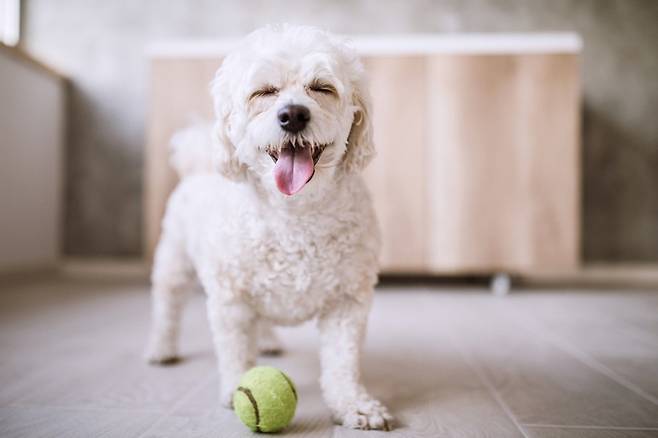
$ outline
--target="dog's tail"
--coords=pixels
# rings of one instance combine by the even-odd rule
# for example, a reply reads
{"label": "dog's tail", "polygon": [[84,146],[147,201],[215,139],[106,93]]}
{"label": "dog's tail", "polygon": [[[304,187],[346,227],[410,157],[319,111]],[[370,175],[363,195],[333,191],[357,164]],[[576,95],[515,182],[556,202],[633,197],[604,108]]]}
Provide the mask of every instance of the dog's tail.
{"label": "dog's tail", "polygon": [[213,172],[213,164],[211,132],[211,124],[206,122],[197,122],[192,125],[175,133],[172,137],[170,143],[170,157],[169,161],[171,165],[177,172],[181,178],[195,174],[205,173],[209,173]]}

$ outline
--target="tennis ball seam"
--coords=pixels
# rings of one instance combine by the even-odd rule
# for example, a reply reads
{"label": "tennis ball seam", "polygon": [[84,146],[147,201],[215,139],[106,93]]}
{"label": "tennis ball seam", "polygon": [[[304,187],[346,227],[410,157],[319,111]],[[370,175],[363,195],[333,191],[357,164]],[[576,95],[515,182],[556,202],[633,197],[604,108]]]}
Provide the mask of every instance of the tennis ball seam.
{"label": "tennis ball seam", "polygon": [[292,382],[286,374],[279,370],[279,372],[284,378],[288,384],[292,392],[296,402],[297,400],[298,402],[298,398],[296,390],[293,383]]}
{"label": "tennis ball seam", "polygon": [[252,405],[255,414],[256,420],[255,428],[257,432],[262,432],[260,428],[260,416],[258,406],[256,401],[250,389],[240,386],[236,389],[246,395]]}

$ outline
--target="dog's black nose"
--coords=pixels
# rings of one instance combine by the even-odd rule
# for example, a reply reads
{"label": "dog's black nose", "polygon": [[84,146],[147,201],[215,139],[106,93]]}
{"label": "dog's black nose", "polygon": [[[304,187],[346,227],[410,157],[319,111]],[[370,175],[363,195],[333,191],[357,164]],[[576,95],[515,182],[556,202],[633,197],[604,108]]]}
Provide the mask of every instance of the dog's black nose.
{"label": "dog's black nose", "polygon": [[280,127],[286,131],[293,133],[301,132],[306,126],[311,117],[309,109],[305,106],[301,105],[289,104],[280,109],[277,114]]}

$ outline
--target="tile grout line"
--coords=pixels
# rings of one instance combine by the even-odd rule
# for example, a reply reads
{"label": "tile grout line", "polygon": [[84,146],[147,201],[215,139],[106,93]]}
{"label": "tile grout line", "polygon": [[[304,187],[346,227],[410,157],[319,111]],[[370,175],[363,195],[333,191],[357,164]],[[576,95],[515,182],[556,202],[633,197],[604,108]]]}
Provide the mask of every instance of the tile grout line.
{"label": "tile grout line", "polygon": [[463,356],[469,368],[476,373],[480,381],[486,388],[497,403],[525,438],[529,438],[520,422],[516,418],[511,409],[503,399],[499,392],[485,375],[480,368],[464,356]]}
{"label": "tile grout line", "polygon": [[617,373],[575,346],[547,330],[541,323],[533,323],[524,318],[522,322],[517,316],[516,321],[524,327],[537,333],[554,346],[573,357],[590,368],[604,375],[618,384],[634,393],[644,399],[658,406],[658,398],[655,397]]}
{"label": "tile grout line", "polygon": [[449,330],[451,343],[452,343],[468,366],[476,375],[482,385],[486,388],[490,395],[504,412],[524,438],[529,438],[524,429],[522,424],[517,420],[511,409],[504,400],[498,391],[482,371],[473,361],[455,339],[454,331],[450,328]]}
{"label": "tile grout line", "polygon": [[535,428],[558,429],[590,430],[613,431],[658,431],[658,427],[638,427],[610,426],[599,426],[577,425],[569,425],[549,424],[545,424],[523,423],[523,426],[528,427]]}
{"label": "tile grout line", "polygon": [[188,393],[184,395],[167,410],[145,430],[136,438],[143,438],[157,427],[177,409],[203,388],[216,377],[216,373],[211,373],[208,377],[191,389]]}

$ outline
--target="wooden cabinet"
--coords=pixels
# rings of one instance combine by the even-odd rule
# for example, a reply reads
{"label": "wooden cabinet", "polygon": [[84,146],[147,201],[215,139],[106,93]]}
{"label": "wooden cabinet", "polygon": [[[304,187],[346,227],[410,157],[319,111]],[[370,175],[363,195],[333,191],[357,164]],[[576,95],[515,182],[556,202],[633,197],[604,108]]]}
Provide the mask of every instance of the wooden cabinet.
{"label": "wooden cabinet", "polygon": [[[372,192],[383,233],[382,271],[389,273],[451,274],[504,272],[521,273],[573,269],[578,266],[580,247],[580,131],[579,38],[571,34],[438,37],[364,38],[354,40],[370,76],[376,143],[379,155],[364,174]],[[152,95],[146,164],[146,246],[149,255],[157,238],[163,205],[176,177],[167,167],[167,143],[172,133],[188,124],[191,116],[212,117],[207,85],[227,44],[187,44],[161,45],[152,51]]]}

